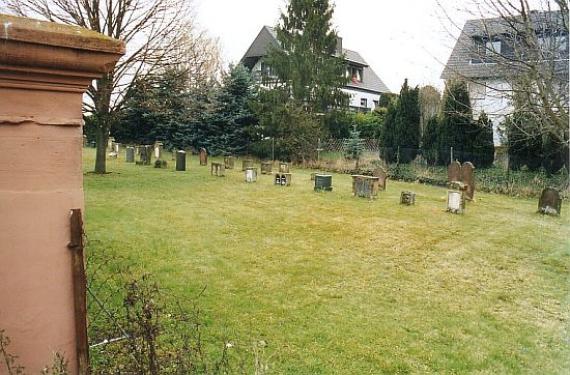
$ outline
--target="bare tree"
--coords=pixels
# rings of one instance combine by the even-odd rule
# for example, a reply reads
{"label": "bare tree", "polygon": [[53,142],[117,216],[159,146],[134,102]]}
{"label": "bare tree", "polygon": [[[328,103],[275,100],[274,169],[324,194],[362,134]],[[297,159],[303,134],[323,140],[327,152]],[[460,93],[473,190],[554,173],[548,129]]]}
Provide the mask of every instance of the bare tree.
{"label": "bare tree", "polygon": [[[481,89],[508,100],[508,105],[500,109],[505,114],[515,111],[532,117],[538,126],[519,128],[529,138],[546,137],[568,147],[569,107],[568,84],[568,0],[536,0],[531,3],[527,0],[473,0],[464,10],[478,19],[467,22],[463,28],[453,53],[444,71],[443,78],[458,77],[469,81],[472,92]],[[447,19],[456,27],[451,16]],[[446,10],[440,3],[441,9]]]}
{"label": "bare tree", "polygon": [[422,135],[423,131],[429,120],[433,117],[437,115],[440,109],[441,99],[441,94],[434,86],[428,85],[420,88],[419,94],[420,116],[420,127]]}
{"label": "bare tree", "polygon": [[196,39],[190,10],[191,0],[4,0],[9,10],[18,15],[44,19],[55,22],[84,27],[124,41],[127,47],[127,52],[117,64],[113,71],[94,81],[87,91],[88,98],[84,101],[84,112],[92,117],[96,126],[96,136],[97,150],[95,166],[95,173],[106,173],[106,148],[111,126],[117,119],[117,115],[124,103],[124,97],[131,82],[167,65],[179,63],[188,51],[180,46],[188,45],[188,40],[203,40],[202,36]]}

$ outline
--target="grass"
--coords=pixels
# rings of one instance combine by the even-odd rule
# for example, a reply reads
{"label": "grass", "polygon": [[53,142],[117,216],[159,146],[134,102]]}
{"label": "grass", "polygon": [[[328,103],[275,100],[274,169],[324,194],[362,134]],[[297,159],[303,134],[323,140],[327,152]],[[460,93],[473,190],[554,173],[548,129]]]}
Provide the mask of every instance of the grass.
{"label": "grass", "polygon": [[[388,188],[375,202],[352,197],[350,176],[334,175],[332,193],[314,193],[308,171],[294,169],[292,187],[274,187],[270,176],[260,176],[257,184],[244,184],[241,169],[229,170],[225,178],[210,177],[208,167],[199,167],[196,156],[189,159],[186,173],[132,165],[111,159],[108,176],[85,175],[87,252],[107,252],[124,256],[135,265],[135,273],[150,273],[183,304],[190,303],[205,285],[206,291],[199,301],[207,316],[209,336],[232,341],[237,347],[251,348],[253,341],[264,340],[271,374],[496,373],[563,374],[570,370],[570,270],[569,211],[565,203],[561,218],[536,215],[537,201],[476,192],[476,202],[470,203],[462,216],[445,213],[446,189],[429,186],[388,181]],[[415,207],[399,206],[400,191],[409,189],[417,193]],[[93,149],[85,150],[85,172],[93,169]]]}

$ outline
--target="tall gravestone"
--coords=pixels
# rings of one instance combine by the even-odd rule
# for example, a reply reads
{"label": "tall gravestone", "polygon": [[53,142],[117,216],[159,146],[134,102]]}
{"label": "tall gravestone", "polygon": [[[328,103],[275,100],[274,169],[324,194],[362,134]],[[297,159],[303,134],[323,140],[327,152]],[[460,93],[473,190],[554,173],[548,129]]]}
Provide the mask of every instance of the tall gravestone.
{"label": "tall gravestone", "polygon": [[202,147],[199,151],[199,156],[200,166],[207,166],[207,160],[208,156],[207,151],[206,149]]}
{"label": "tall gravestone", "polygon": [[378,179],[379,189],[383,191],[386,190],[387,180],[387,173],[385,169],[381,167],[377,167],[379,168],[374,169],[373,174],[374,177],[378,177]]}
{"label": "tall gravestone", "polygon": [[461,165],[458,161],[454,161],[449,164],[448,169],[448,183],[450,184],[457,181],[461,181]]}
{"label": "tall gravestone", "polygon": [[545,188],[542,192],[539,201],[538,208],[538,212],[543,214],[554,215],[560,215],[561,211],[562,201],[560,194],[557,190],[550,188]]}
{"label": "tall gravestone", "polygon": [[135,148],[130,146],[129,146],[127,147],[126,148],[126,156],[125,161],[128,163],[134,163],[135,159]]}
{"label": "tall gravestone", "polygon": [[469,200],[473,200],[475,191],[475,176],[474,174],[475,168],[471,162],[465,162],[461,167],[461,181],[465,187],[465,198]]}
{"label": "tall gravestone", "polygon": [[224,159],[224,164],[226,169],[233,169],[234,167],[235,162],[235,158],[232,156],[225,156]]}
{"label": "tall gravestone", "polygon": [[162,158],[162,153],[163,143],[159,142],[155,142],[154,147],[154,158],[158,160]]}
{"label": "tall gravestone", "polygon": [[185,171],[186,169],[186,152],[183,150],[179,150],[177,151],[176,152],[176,171]]}
{"label": "tall gravestone", "polygon": [[[124,43],[85,29],[24,18],[0,15],[0,149],[3,157],[0,173],[0,327],[11,341],[8,351],[15,356],[28,374],[39,374],[46,365],[53,363],[54,352],[65,355],[69,374],[87,374],[88,368],[85,304],[85,279],[79,272],[83,268],[81,212],[84,206],[82,160],[83,95],[93,80],[111,70],[124,51]],[[4,361],[0,361],[0,374],[8,374]]]}

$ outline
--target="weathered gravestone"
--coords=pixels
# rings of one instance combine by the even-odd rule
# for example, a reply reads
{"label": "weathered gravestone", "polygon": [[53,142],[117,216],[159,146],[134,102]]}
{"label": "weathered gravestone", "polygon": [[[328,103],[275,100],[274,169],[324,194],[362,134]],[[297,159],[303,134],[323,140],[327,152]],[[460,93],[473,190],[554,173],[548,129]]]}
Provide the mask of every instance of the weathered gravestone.
{"label": "weathered gravestone", "polygon": [[280,162],[279,167],[279,172],[282,173],[288,173],[290,172],[290,168],[288,163],[282,162]]}
{"label": "weathered gravestone", "polygon": [[137,165],[150,165],[151,163],[152,150],[152,146],[148,145],[143,145],[145,146],[139,146],[139,161],[136,162]]}
{"label": "weathered gravestone", "polygon": [[371,199],[376,198],[378,194],[379,188],[379,177],[359,175],[352,175],[352,190],[353,196],[356,196]]}
{"label": "weathered gravestone", "polygon": [[126,147],[126,156],[125,161],[128,163],[134,163],[135,159],[135,148],[130,146],[128,147]]}
{"label": "weathered gravestone", "polygon": [[454,161],[448,165],[448,184],[450,184],[456,181],[461,181],[461,165],[458,161]]}
{"label": "weathered gravestone", "polygon": [[199,156],[200,166],[207,166],[207,158],[208,156],[207,151],[206,149],[202,147],[199,151]]}
{"label": "weathered gravestone", "polygon": [[183,150],[179,150],[177,151],[176,152],[176,171],[185,171],[186,169],[186,152]]}
{"label": "weathered gravestone", "polygon": [[109,152],[115,151],[114,150],[114,144],[115,138],[113,137],[109,137],[108,140],[107,148]]}
{"label": "weathered gravestone", "polygon": [[322,174],[316,174],[315,177],[315,181],[314,190],[317,191],[332,191],[333,187],[332,186],[332,175]]}
{"label": "weathered gravestone", "polygon": [[379,168],[374,169],[373,174],[374,177],[378,177],[379,185],[379,189],[383,191],[386,190],[387,178],[387,173],[385,169],[381,167],[377,167]]}
{"label": "weathered gravestone", "polygon": [[224,159],[224,164],[226,169],[234,169],[234,166],[235,160],[233,156],[225,156]]}
{"label": "weathered gravestone", "polygon": [[416,194],[412,192],[408,191],[402,191],[401,194],[400,204],[407,205],[413,205],[415,204],[415,200]]}
{"label": "weathered gravestone", "polygon": [[272,165],[273,163],[269,161],[266,161],[261,163],[261,174],[271,174],[272,172]]}
{"label": "weathered gravestone", "polygon": [[475,191],[475,179],[474,172],[475,168],[471,162],[465,162],[461,167],[461,181],[465,186],[465,198],[469,200],[473,200]]}
{"label": "weathered gravestone", "polygon": [[155,159],[161,159],[162,155],[162,151],[163,143],[159,142],[155,142],[154,147],[154,153]]}
{"label": "weathered gravestone", "polygon": [[447,206],[447,211],[453,213],[459,214],[464,212],[465,208],[465,199],[463,191],[448,191]]}
{"label": "weathered gravestone", "polygon": [[225,165],[222,163],[212,162],[211,165],[211,175],[220,177],[224,177],[225,175]]}
{"label": "weathered gravestone", "polygon": [[88,143],[88,139],[86,135],[83,135],[83,147],[87,147]]}
{"label": "weathered gravestone", "polygon": [[248,183],[252,183],[257,181],[257,168],[249,167],[246,169],[245,170],[245,182]]}
{"label": "weathered gravestone", "polygon": [[285,186],[289,186],[291,185],[292,175],[291,173],[276,173],[275,175],[274,184],[276,185]]}
{"label": "weathered gravestone", "polygon": [[545,188],[542,192],[539,201],[538,208],[538,212],[543,214],[554,215],[560,215],[561,213],[562,198],[557,190],[550,188]]}
{"label": "weathered gravestone", "polygon": [[244,159],[242,162],[242,171],[246,171],[248,168],[252,168],[254,167],[254,163],[253,160],[249,159]]}

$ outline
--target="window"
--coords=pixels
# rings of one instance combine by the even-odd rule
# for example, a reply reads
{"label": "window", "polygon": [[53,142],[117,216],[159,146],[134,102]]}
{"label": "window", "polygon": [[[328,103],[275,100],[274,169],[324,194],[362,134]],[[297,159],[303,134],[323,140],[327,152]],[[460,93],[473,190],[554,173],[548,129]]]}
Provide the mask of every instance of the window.
{"label": "window", "polygon": [[379,106],[379,101],[377,100],[373,100],[373,103],[375,108]]}
{"label": "window", "polygon": [[493,63],[493,58],[502,53],[502,43],[500,39],[494,38],[475,38],[475,45],[476,47],[474,53],[476,55],[471,58],[471,63],[475,64],[486,63]]}
{"label": "window", "polygon": [[368,104],[367,99],[368,98],[361,98],[360,105],[361,103],[361,107],[367,108],[368,107],[367,102]]}
{"label": "window", "polygon": [[354,83],[362,82],[363,78],[363,68],[359,67],[349,66],[346,71],[346,77],[348,78]]}

